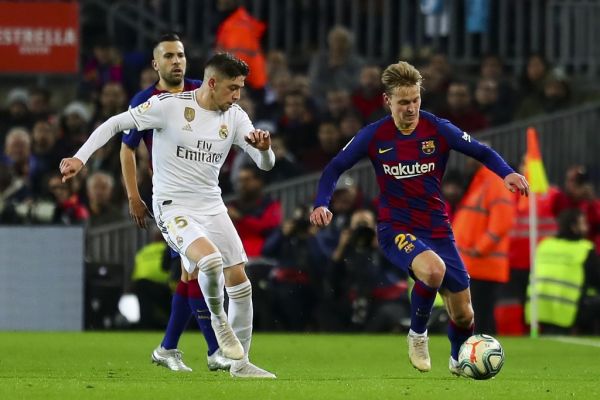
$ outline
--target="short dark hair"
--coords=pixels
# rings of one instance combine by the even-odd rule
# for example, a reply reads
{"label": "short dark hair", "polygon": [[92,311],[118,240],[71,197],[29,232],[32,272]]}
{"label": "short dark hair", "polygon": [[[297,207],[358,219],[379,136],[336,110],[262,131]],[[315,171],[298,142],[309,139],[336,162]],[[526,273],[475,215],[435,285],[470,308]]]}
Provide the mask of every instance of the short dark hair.
{"label": "short dark hair", "polygon": [[157,48],[161,42],[168,42],[181,41],[181,40],[177,33],[171,32],[167,33],[164,33],[155,41],[153,46],[153,50]]}
{"label": "short dark hair", "polygon": [[573,231],[573,226],[577,224],[577,221],[580,216],[584,215],[580,209],[574,208],[562,210],[557,219],[557,223],[558,227],[557,237],[569,240],[573,240],[580,239],[581,236]]}
{"label": "short dark hair", "polygon": [[213,68],[228,78],[235,78],[239,76],[248,76],[249,72],[249,67],[246,62],[236,57],[230,53],[222,52],[224,53],[218,53],[211,57],[206,64],[205,69]]}

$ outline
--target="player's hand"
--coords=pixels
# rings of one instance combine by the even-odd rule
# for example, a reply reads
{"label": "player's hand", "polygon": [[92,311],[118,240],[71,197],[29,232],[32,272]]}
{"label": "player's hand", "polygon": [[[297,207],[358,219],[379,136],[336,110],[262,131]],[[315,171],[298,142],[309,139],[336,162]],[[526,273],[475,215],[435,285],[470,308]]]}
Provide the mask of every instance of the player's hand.
{"label": "player's hand", "polygon": [[505,187],[509,189],[513,193],[518,190],[522,196],[523,195],[528,196],[529,192],[529,184],[524,176],[517,173],[511,173],[504,178]]}
{"label": "player's hand", "polygon": [[314,209],[311,213],[309,219],[312,224],[319,227],[327,226],[331,222],[333,214],[329,211],[327,207],[322,206]]}
{"label": "player's hand", "polygon": [[83,162],[77,158],[65,158],[61,160],[59,167],[60,167],[60,171],[62,175],[62,182],[65,183],[65,182],[79,173],[83,166]]}
{"label": "player's hand", "polygon": [[147,216],[152,218],[152,215],[144,201],[140,197],[136,198],[129,198],[129,212],[132,219],[138,227],[143,229],[147,229],[146,215]]}
{"label": "player's hand", "polygon": [[246,142],[255,148],[261,151],[268,150],[271,146],[271,140],[269,131],[265,131],[258,129],[254,129],[256,130],[250,132],[245,138]]}

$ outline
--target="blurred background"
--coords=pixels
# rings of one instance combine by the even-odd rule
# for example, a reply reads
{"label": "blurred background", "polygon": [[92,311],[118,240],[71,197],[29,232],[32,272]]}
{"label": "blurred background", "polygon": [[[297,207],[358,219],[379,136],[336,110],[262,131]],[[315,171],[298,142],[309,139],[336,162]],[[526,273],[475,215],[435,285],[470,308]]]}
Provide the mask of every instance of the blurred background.
{"label": "blurred background", "polygon": [[[494,147],[514,168],[522,171],[527,127],[535,127],[551,189],[537,198],[540,237],[592,244],[594,250],[580,260],[569,259],[570,249],[562,248],[564,269],[555,276],[583,275],[570,286],[576,294],[566,299],[558,288],[546,290],[549,317],[541,321],[546,332],[600,334],[600,267],[596,257],[600,244],[600,202],[595,193],[600,177],[598,130],[600,114],[600,1],[584,0],[68,0],[62,1],[0,1],[0,218],[0,330],[163,329],[168,319],[171,293],[179,277],[179,261],[168,258],[166,244],[156,229],[140,230],[130,221],[119,161],[120,136],[112,140],[89,160],[84,174],[64,185],[57,169],[61,158],[73,155],[95,127],[113,115],[126,110],[132,96],[158,79],[151,65],[153,43],[165,32],[178,32],[186,48],[188,78],[201,79],[204,61],[216,50],[229,50],[241,56],[248,53],[248,40],[222,27],[246,11],[254,22],[248,31],[259,45],[259,62],[239,103],[259,128],[271,130],[277,163],[267,175],[253,168],[244,155],[232,150],[221,172],[219,185],[250,259],[247,269],[254,288],[256,330],[394,332],[408,330],[410,281],[384,258],[376,246],[375,218],[378,190],[369,162],[363,161],[341,178],[332,199],[333,223],[323,230],[309,226],[307,218],[321,170],[361,127],[386,115],[379,75],[387,65],[404,59],[418,67],[424,78],[423,107]],[[515,197],[506,216],[503,240],[509,244],[500,257],[510,271],[508,277],[493,278],[487,300],[492,333],[523,335],[528,330],[529,204]],[[477,168],[458,156],[451,157],[443,187],[451,218],[462,211]],[[141,145],[136,154],[141,197],[150,205],[151,179],[147,150]],[[140,318],[126,318],[117,307],[123,294],[135,294],[140,304]],[[440,304],[432,318],[430,331],[443,331],[448,317]],[[561,316],[572,312],[576,317],[565,323]],[[553,303],[568,304],[566,311]]]}

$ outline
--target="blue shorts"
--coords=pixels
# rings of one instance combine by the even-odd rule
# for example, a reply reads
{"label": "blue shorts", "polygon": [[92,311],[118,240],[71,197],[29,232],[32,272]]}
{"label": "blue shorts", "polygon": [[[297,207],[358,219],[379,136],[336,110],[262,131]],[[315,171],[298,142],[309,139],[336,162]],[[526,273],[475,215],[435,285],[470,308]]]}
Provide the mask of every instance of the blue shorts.
{"label": "blue shorts", "polygon": [[464,264],[456,248],[454,238],[430,239],[420,239],[409,233],[393,229],[389,226],[380,226],[378,229],[378,240],[383,253],[390,262],[401,269],[406,272],[415,279],[411,266],[414,258],[419,254],[427,250],[432,250],[444,261],[446,269],[445,275],[442,282],[441,287],[447,289],[451,292],[459,292],[469,287],[469,277]]}

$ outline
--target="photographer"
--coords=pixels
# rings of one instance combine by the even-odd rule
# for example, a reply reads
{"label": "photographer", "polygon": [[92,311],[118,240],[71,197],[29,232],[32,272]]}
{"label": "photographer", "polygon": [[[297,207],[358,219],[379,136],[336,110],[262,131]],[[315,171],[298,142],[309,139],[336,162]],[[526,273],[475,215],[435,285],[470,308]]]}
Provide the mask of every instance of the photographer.
{"label": "photographer", "polygon": [[262,255],[275,260],[275,265],[270,274],[270,289],[269,293],[272,301],[272,311],[277,322],[281,324],[280,329],[301,331],[307,329],[313,321],[313,314],[316,301],[316,282],[322,281],[318,276],[323,259],[320,252],[315,236],[317,228],[310,225],[308,217],[310,212],[309,207],[299,207],[294,210],[292,218],[284,221],[281,227],[271,234],[264,244]]}
{"label": "photographer", "polygon": [[353,330],[387,331],[400,329],[402,319],[409,316],[408,299],[406,293],[406,276],[385,259],[378,247],[375,228],[376,224],[373,212],[364,209],[355,211],[352,216],[349,228],[342,231],[338,245],[332,255],[329,280],[332,284],[337,311],[335,314],[341,316],[343,325]]}

